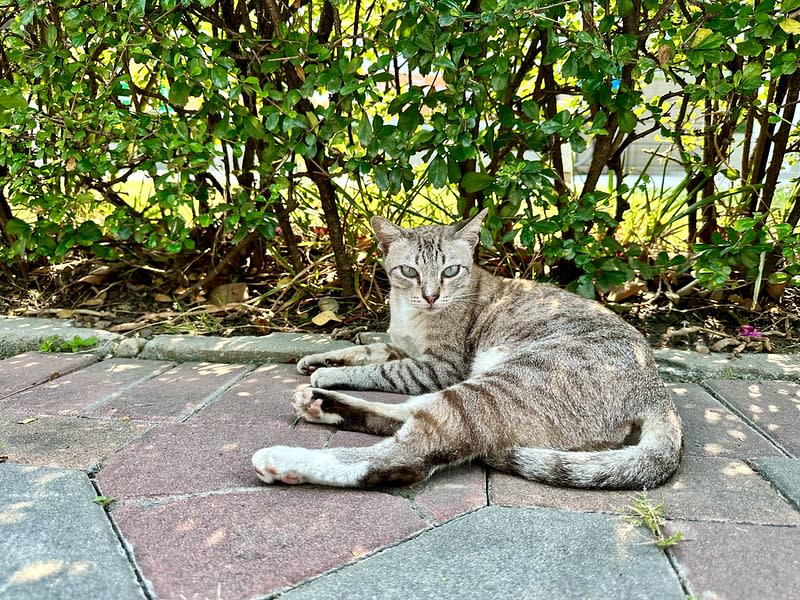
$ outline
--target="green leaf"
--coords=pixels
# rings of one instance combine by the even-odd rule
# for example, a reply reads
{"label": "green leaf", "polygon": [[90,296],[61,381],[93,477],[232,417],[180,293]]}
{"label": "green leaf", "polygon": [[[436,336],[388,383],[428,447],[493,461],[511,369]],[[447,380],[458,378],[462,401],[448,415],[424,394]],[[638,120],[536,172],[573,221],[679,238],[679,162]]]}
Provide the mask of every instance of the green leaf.
{"label": "green leaf", "polygon": [[212,82],[216,88],[221,89],[227,88],[229,82],[228,77],[228,73],[226,69],[220,66],[214,66],[210,71],[210,77]]}
{"label": "green leaf", "polygon": [[15,236],[17,238],[24,238],[30,235],[31,230],[29,225],[25,222],[16,218],[10,218],[6,225],[6,232],[11,235]]}
{"label": "green leaf", "polygon": [[781,3],[781,13],[788,14],[800,8],[800,0],[783,0]]}
{"label": "green leaf", "polygon": [[448,170],[446,161],[438,155],[430,164],[428,170],[429,178],[434,187],[438,189],[443,187],[446,185],[448,177]]}
{"label": "green leaf", "polygon": [[362,146],[367,147],[372,139],[373,133],[372,126],[368,117],[365,113],[358,125],[357,130],[357,135]]}
{"label": "green leaf", "polygon": [[796,34],[800,33],[800,23],[796,20],[787,18],[780,22],[779,26],[782,30],[788,34]]}
{"label": "green leaf", "polygon": [[494,177],[486,173],[468,172],[463,177],[461,184],[465,191],[469,193],[477,192],[484,189],[494,181]]}
{"label": "green leaf", "polygon": [[398,129],[405,132],[412,133],[416,128],[420,120],[420,114],[419,109],[415,106],[411,106],[401,114],[398,120]]}
{"label": "green leaf", "polygon": [[385,191],[389,189],[390,184],[389,180],[388,175],[385,169],[379,166],[374,166],[373,171],[374,179],[376,184],[381,191]]}
{"label": "green leaf", "polygon": [[185,106],[188,101],[191,91],[191,87],[183,80],[177,79],[179,80],[174,81],[170,87],[168,96],[171,103],[181,107]]}
{"label": "green leaf", "polygon": [[629,110],[618,112],[618,118],[619,126],[620,130],[626,133],[632,132],[635,128],[637,123],[637,119],[635,114]]}
{"label": "green leaf", "polygon": [[13,92],[15,93],[0,94],[0,110],[15,109],[24,108],[28,106],[28,102],[24,97],[21,92]]}
{"label": "green leaf", "polygon": [[253,138],[261,140],[267,139],[266,133],[262,124],[259,119],[252,115],[246,115],[242,122],[244,132],[248,138]]}

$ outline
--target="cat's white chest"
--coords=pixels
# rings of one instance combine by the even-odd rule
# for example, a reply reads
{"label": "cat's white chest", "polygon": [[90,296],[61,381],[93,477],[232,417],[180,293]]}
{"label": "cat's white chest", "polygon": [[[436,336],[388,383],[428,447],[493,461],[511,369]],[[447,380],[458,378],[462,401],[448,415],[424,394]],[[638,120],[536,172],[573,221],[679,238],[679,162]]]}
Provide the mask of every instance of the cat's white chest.
{"label": "cat's white chest", "polygon": [[413,318],[418,315],[418,311],[407,303],[401,300],[397,300],[390,298],[391,321],[389,331],[393,344],[412,356],[421,354],[425,349],[425,339],[424,332],[418,331],[418,319]]}

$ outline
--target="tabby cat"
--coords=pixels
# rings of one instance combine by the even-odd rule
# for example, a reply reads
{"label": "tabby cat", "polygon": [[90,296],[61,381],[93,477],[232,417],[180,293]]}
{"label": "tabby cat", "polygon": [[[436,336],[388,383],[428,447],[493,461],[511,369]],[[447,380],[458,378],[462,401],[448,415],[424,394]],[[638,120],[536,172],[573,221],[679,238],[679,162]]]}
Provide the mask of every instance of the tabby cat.
{"label": "tabby cat", "polygon": [[[371,219],[390,281],[391,344],[372,344],[307,356],[297,363],[298,372],[311,375],[311,386],[295,394],[291,405],[304,420],[389,437],[371,447],[317,449],[277,446],[258,450],[252,460],[258,477],[265,482],[308,483],[336,486],[369,487],[419,482],[444,466],[477,459],[497,469],[553,485],[587,488],[653,488],[668,480],[678,466],[682,450],[681,422],[667,390],[658,377],[651,351],[640,333],[601,305],[550,285],[494,276],[472,262],[484,211],[471,220],[448,226],[425,226],[406,230],[378,216]],[[412,396],[401,405],[369,402],[336,389],[388,391]]]}

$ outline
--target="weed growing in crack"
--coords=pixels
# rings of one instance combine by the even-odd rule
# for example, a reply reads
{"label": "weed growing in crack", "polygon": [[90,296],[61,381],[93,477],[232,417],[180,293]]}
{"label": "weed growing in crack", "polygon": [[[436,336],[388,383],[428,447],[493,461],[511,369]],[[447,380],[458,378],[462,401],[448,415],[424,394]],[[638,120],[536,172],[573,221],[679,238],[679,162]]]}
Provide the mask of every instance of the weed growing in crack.
{"label": "weed growing in crack", "polygon": [[625,521],[636,526],[644,526],[652,533],[653,541],[659,548],[664,549],[673,546],[683,540],[684,535],[681,531],[667,537],[662,530],[664,510],[664,504],[663,500],[657,503],[644,491],[635,495],[632,503],[625,508],[623,514]]}

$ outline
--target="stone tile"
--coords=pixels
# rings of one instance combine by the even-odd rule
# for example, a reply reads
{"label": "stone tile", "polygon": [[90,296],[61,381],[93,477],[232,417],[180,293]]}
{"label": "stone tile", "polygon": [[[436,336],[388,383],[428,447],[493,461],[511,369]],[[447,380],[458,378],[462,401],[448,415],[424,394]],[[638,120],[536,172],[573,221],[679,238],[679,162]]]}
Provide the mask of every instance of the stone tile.
{"label": "stone tile", "polygon": [[325,429],[290,429],[287,424],[267,420],[263,424],[193,423],[160,425],[104,463],[96,479],[103,493],[122,499],[149,496],[165,496],[209,491],[233,487],[262,487],[253,470],[251,462],[252,453],[263,447],[274,445],[292,445],[320,448],[329,434]]}
{"label": "stone tile", "polygon": [[486,482],[486,474],[484,468],[476,464],[458,466],[436,472],[427,483],[423,490],[414,496],[414,503],[428,515],[432,517],[437,524],[450,520],[459,515],[487,505]]}
{"label": "stone tile", "polygon": [[184,499],[157,506],[124,505],[111,513],[126,540],[132,545],[137,562],[159,598],[223,598],[230,600],[261,597],[405,539],[426,527],[404,499],[381,493],[317,488],[301,486],[264,488],[253,492],[215,494]]}
{"label": "stone tile", "polygon": [[757,427],[795,457],[800,458],[800,384],[790,382],[770,381],[756,382],[748,381],[717,380],[708,382],[709,387],[742,413]]}
{"label": "stone tile", "polygon": [[41,416],[26,424],[19,423],[29,417],[27,413],[3,412],[0,416],[0,454],[7,455],[10,462],[37,465],[47,465],[86,470],[97,469],[97,464],[147,431],[152,425],[138,421],[100,420],[60,416]]}
{"label": "stone tile", "polygon": [[309,378],[298,374],[294,365],[278,364],[268,364],[259,367],[198,413],[192,416],[189,422],[220,422],[257,423],[269,420],[278,420],[289,423],[295,421],[290,402],[293,393],[309,384]]}
{"label": "stone tile", "polygon": [[642,544],[633,527],[609,515],[569,513],[542,509],[516,509],[488,507],[428,531],[409,541],[303,585],[280,596],[288,600],[336,600],[345,597],[349,600],[427,598],[518,598],[527,600],[628,598],[680,600],[685,597],[681,586],[665,555],[652,544]]}
{"label": "stone tile", "polygon": [[29,387],[56,379],[97,361],[96,357],[86,354],[29,352],[0,361],[0,399]]}
{"label": "stone tile", "polygon": [[701,598],[777,599],[795,597],[800,587],[800,528],[744,524],[674,521],[667,524],[666,529],[669,534],[679,531],[684,532],[685,540],[670,549],[681,574],[687,582],[690,593]]}
{"label": "stone tile", "polygon": [[92,416],[119,417],[125,416],[154,421],[179,421],[186,418],[220,394],[253,368],[247,365],[236,365],[220,363],[183,363],[163,373],[126,390],[113,399],[83,413]]}
{"label": "stone tile", "polygon": [[26,391],[15,394],[0,402],[0,411],[9,410],[28,412],[31,416],[45,414],[76,414],[80,411],[89,410],[131,387],[156,375],[171,365],[165,362],[124,359],[109,359]]}
{"label": "stone tile", "polygon": [[294,333],[272,333],[267,335],[254,337],[242,336],[229,337],[178,335],[159,335],[146,343],[140,355],[143,358],[183,361],[210,361],[234,363],[260,363],[268,361],[278,363],[296,362],[300,358],[306,355],[351,347],[352,343],[333,339],[329,336],[324,334]]}
{"label": "stone tile", "polygon": [[144,600],[145,596],[103,509],[91,501],[97,494],[85,474],[76,471],[9,464],[2,464],[0,468],[0,598],[19,600],[70,600],[78,598],[104,598]]}
{"label": "stone tile", "polygon": [[[779,493],[743,462],[725,458],[689,458],[684,459],[677,474],[665,485],[649,492],[650,497],[665,503],[665,514],[670,518],[703,519],[726,521],[741,521],[765,524],[800,524],[800,513],[794,510]],[[632,502],[636,491],[595,491],[553,487],[505,474],[493,472],[490,476],[490,503],[506,506],[537,506],[579,511],[619,513]]]}
{"label": "stone tile", "polygon": [[340,430],[335,429],[326,447],[332,448],[341,447],[367,447],[378,443],[386,438],[373,435],[355,432]]}
{"label": "stone tile", "polygon": [[751,463],[758,472],[775,486],[782,494],[786,498],[800,511],[800,459],[784,458],[759,458]]}
{"label": "stone tile", "polygon": [[[221,421],[258,422],[268,419],[273,419],[293,421],[294,417],[290,402],[294,393],[310,384],[310,378],[297,373],[295,365],[281,364],[267,364],[258,368],[197,414],[191,417],[191,422]],[[359,392],[350,393],[371,401],[397,403],[405,401],[407,396],[377,392]]]}
{"label": "stone tile", "polygon": [[668,385],[682,419],[685,444],[685,454],[689,456],[728,457],[743,459],[751,458],[755,456],[783,456],[780,450],[759,433],[744,422],[740,417],[729,410],[696,384],[683,383]]}

